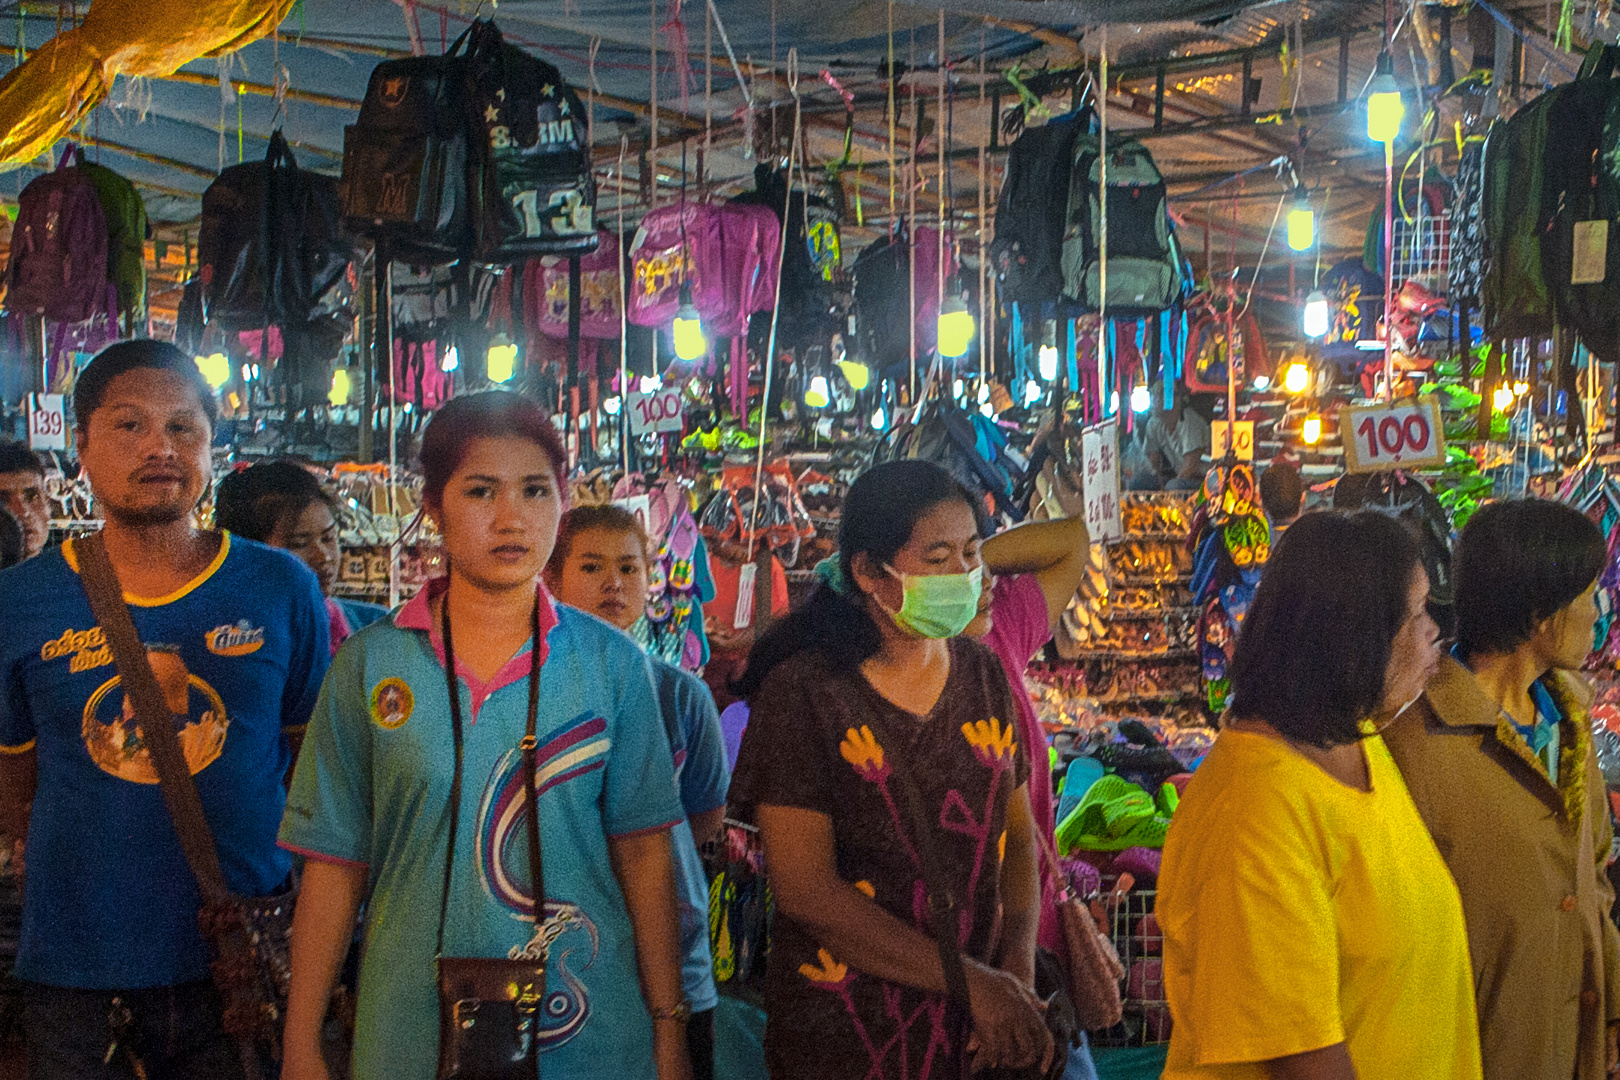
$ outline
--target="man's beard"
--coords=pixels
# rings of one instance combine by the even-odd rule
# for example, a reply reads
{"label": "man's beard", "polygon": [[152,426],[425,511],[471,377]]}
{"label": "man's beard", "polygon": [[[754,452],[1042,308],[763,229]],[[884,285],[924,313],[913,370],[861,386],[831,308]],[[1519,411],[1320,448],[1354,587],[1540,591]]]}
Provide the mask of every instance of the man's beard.
{"label": "man's beard", "polygon": [[172,505],[137,508],[115,508],[104,506],[105,517],[121,526],[132,528],[145,528],[170,525],[189,517],[190,509],[177,503]]}

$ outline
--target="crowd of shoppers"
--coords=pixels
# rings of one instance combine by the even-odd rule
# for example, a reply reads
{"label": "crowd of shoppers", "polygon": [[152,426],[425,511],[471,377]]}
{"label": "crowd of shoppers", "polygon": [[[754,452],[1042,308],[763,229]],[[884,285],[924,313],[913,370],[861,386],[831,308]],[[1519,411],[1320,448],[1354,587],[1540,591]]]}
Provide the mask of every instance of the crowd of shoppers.
{"label": "crowd of shoppers", "polygon": [[[776,910],[765,990],[765,1056],[772,1078],[933,1080],[991,1070],[1091,1076],[1086,1049],[1053,1039],[1049,1000],[1035,993],[1038,944],[1064,957],[1056,872],[1038,853],[1054,825],[1048,748],[1021,679],[1086,574],[1091,545],[1080,516],[991,533],[981,504],[942,468],[915,460],[875,465],[849,488],[833,556],[803,603],[787,610],[772,579],[759,628],[728,622],[720,637],[737,652],[741,744],[733,778],[714,696],[699,678],[644,654],[626,632],[646,610],[653,553],[638,519],[616,506],[566,507],[566,457],[555,427],[531,400],[501,390],[451,399],[422,435],[423,506],[443,538],[450,572],[393,612],[336,598],[338,505],[304,466],[273,460],[232,472],[214,487],[215,530],[196,527],[194,512],[210,488],[214,398],[189,357],[159,342],[125,342],[96,356],[75,386],[78,453],[106,525],[99,536],[48,548],[43,468],[24,448],[1,446],[0,586],[0,833],[11,838],[24,901],[16,974],[26,985],[29,1077],[248,1077],[253,1066],[227,1036],[198,914],[203,904],[117,658],[89,603],[81,568],[105,551],[167,704],[229,888],[244,897],[297,893],[281,1077],[427,1080],[442,1074],[442,972],[459,957],[534,962],[541,981],[511,1014],[547,1078],[710,1079],[716,991],[701,847],[716,837],[728,807],[759,829]],[[1415,538],[1380,514],[1304,513],[1279,540],[1239,633],[1223,730],[1182,796],[1165,846],[1157,912],[1173,1026],[1166,1078],[1602,1080],[1620,1065],[1620,934],[1609,917],[1613,830],[1579,670],[1591,650],[1606,543],[1588,518],[1558,503],[1522,499],[1476,512],[1455,547],[1456,642],[1439,642]],[[362,949],[351,1061],[323,1056],[322,1025],[358,928]],[[1278,518],[1298,514],[1304,488],[1284,469],[1265,493]],[[483,1024],[464,1000],[449,1002],[460,1026]],[[1159,455],[1172,482],[1187,463]]]}

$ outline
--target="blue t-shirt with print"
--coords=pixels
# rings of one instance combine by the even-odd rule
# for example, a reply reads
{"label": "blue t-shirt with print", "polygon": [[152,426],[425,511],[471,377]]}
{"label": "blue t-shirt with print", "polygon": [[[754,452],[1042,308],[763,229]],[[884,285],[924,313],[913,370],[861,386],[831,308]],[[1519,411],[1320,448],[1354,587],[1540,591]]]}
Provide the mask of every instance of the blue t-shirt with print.
{"label": "blue t-shirt with print", "polygon": [[[454,754],[445,673],[430,630],[425,593],[344,642],[322,690],[295,775],[280,839],[285,846],[313,858],[368,866],[369,889],[353,1063],[355,1080],[432,1080],[437,1068],[438,1016],[434,958],[446,854]],[[682,815],[647,660],[627,637],[590,616],[558,605],[555,624],[545,635],[537,726],[542,848],[547,896],[548,988],[543,1012],[542,1071],[548,1080],[608,1076],[628,1080],[654,1080],[651,1021],[641,994],[631,923],[609,856],[608,838],[672,827]],[[463,796],[444,944],[445,956],[503,957],[530,944],[533,934],[519,745],[526,725],[528,646],[488,684],[477,683],[459,662],[465,714]]]}
{"label": "blue t-shirt with print", "polygon": [[[27,839],[27,884],[16,972],[23,979],[57,986],[109,989],[170,985],[207,978],[209,953],[198,927],[199,890],[178,844],[150,759],[122,693],[114,661],[79,581],[71,543],[0,573],[0,752],[37,752],[38,782]],[[186,588],[168,597],[130,602],[131,616],[172,707],[187,718],[178,733],[231,890],[242,895],[262,895],[280,889],[290,870],[290,856],[275,845],[285,799],[283,779],[291,760],[284,732],[307,723],[329,660],[327,613],[316,576],[291,554],[226,534],[214,563]]]}
{"label": "blue t-shirt with print", "polygon": [[677,786],[686,817],[676,827],[671,837],[677,868],[677,887],[683,951],[683,992],[694,1011],[701,1012],[714,1008],[718,1002],[709,941],[708,882],[688,819],[725,805],[730,775],[718,713],[710,690],[699,677],[660,660],[653,660],[653,677],[674,757]]}

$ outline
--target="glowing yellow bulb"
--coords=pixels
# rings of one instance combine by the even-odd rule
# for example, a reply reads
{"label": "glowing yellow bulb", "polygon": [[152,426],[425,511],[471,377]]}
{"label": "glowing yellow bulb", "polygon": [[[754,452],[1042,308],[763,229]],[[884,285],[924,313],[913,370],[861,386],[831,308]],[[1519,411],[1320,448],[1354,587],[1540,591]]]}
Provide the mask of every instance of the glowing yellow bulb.
{"label": "glowing yellow bulb", "polygon": [[684,310],[674,321],[672,333],[674,349],[677,357],[685,362],[700,359],[706,355],[708,346],[703,334],[700,320],[694,311],[688,315]]}
{"label": "glowing yellow bulb", "polygon": [[866,365],[853,361],[843,360],[837,361],[837,365],[844,375],[851,389],[857,391],[863,390],[869,385],[870,377],[870,372]]}
{"label": "glowing yellow bulb", "polygon": [[1516,396],[1512,387],[1505,384],[1497,387],[1493,394],[1493,404],[1497,411],[1505,411],[1512,406]]}
{"label": "glowing yellow bulb", "polygon": [[1305,419],[1302,428],[1302,440],[1309,445],[1315,445],[1320,441],[1322,430],[1322,422],[1319,416],[1312,414]]}
{"label": "glowing yellow bulb", "polygon": [[959,297],[948,299],[938,318],[938,345],[940,356],[947,358],[957,358],[966,354],[971,344],[975,329],[974,320]]}
{"label": "glowing yellow bulb", "polygon": [[349,371],[346,367],[337,367],[334,372],[331,389],[328,396],[329,403],[335,407],[341,407],[347,404],[351,386]]}
{"label": "glowing yellow bulb", "polygon": [[488,379],[493,382],[503,383],[511,380],[515,373],[518,351],[518,347],[509,340],[503,333],[493,338],[486,354],[486,371]]}
{"label": "glowing yellow bulb", "polygon": [[217,390],[231,379],[231,366],[229,358],[225,354],[216,352],[207,356],[196,356],[195,360],[200,372],[211,387]]}
{"label": "glowing yellow bulb", "polygon": [[1392,75],[1379,75],[1372,83],[1373,92],[1369,94],[1367,109],[1367,130],[1369,139],[1376,142],[1391,143],[1398,137],[1404,115],[1404,101]]}
{"label": "glowing yellow bulb", "polygon": [[1309,368],[1304,364],[1296,361],[1288,366],[1284,374],[1284,389],[1291,394],[1299,394],[1304,392],[1309,384]]}
{"label": "glowing yellow bulb", "polygon": [[830,393],[826,376],[818,375],[812,378],[804,398],[806,404],[815,408],[825,408],[830,402]]}
{"label": "glowing yellow bulb", "polygon": [[1287,217],[1287,242],[1293,251],[1305,251],[1311,248],[1315,241],[1314,220],[1314,212],[1308,203],[1301,201],[1290,210]]}

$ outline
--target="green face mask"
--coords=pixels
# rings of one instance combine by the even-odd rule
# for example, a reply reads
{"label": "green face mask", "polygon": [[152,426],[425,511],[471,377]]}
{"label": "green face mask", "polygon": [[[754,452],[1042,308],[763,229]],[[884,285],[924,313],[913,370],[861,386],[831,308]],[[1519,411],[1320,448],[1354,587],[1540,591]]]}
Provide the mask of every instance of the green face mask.
{"label": "green face mask", "polygon": [[899,612],[889,612],[900,629],[920,637],[936,639],[950,638],[961,634],[978,613],[978,604],[981,593],[983,566],[964,574],[907,575],[886,566],[888,571],[901,580],[904,588],[903,603]]}

